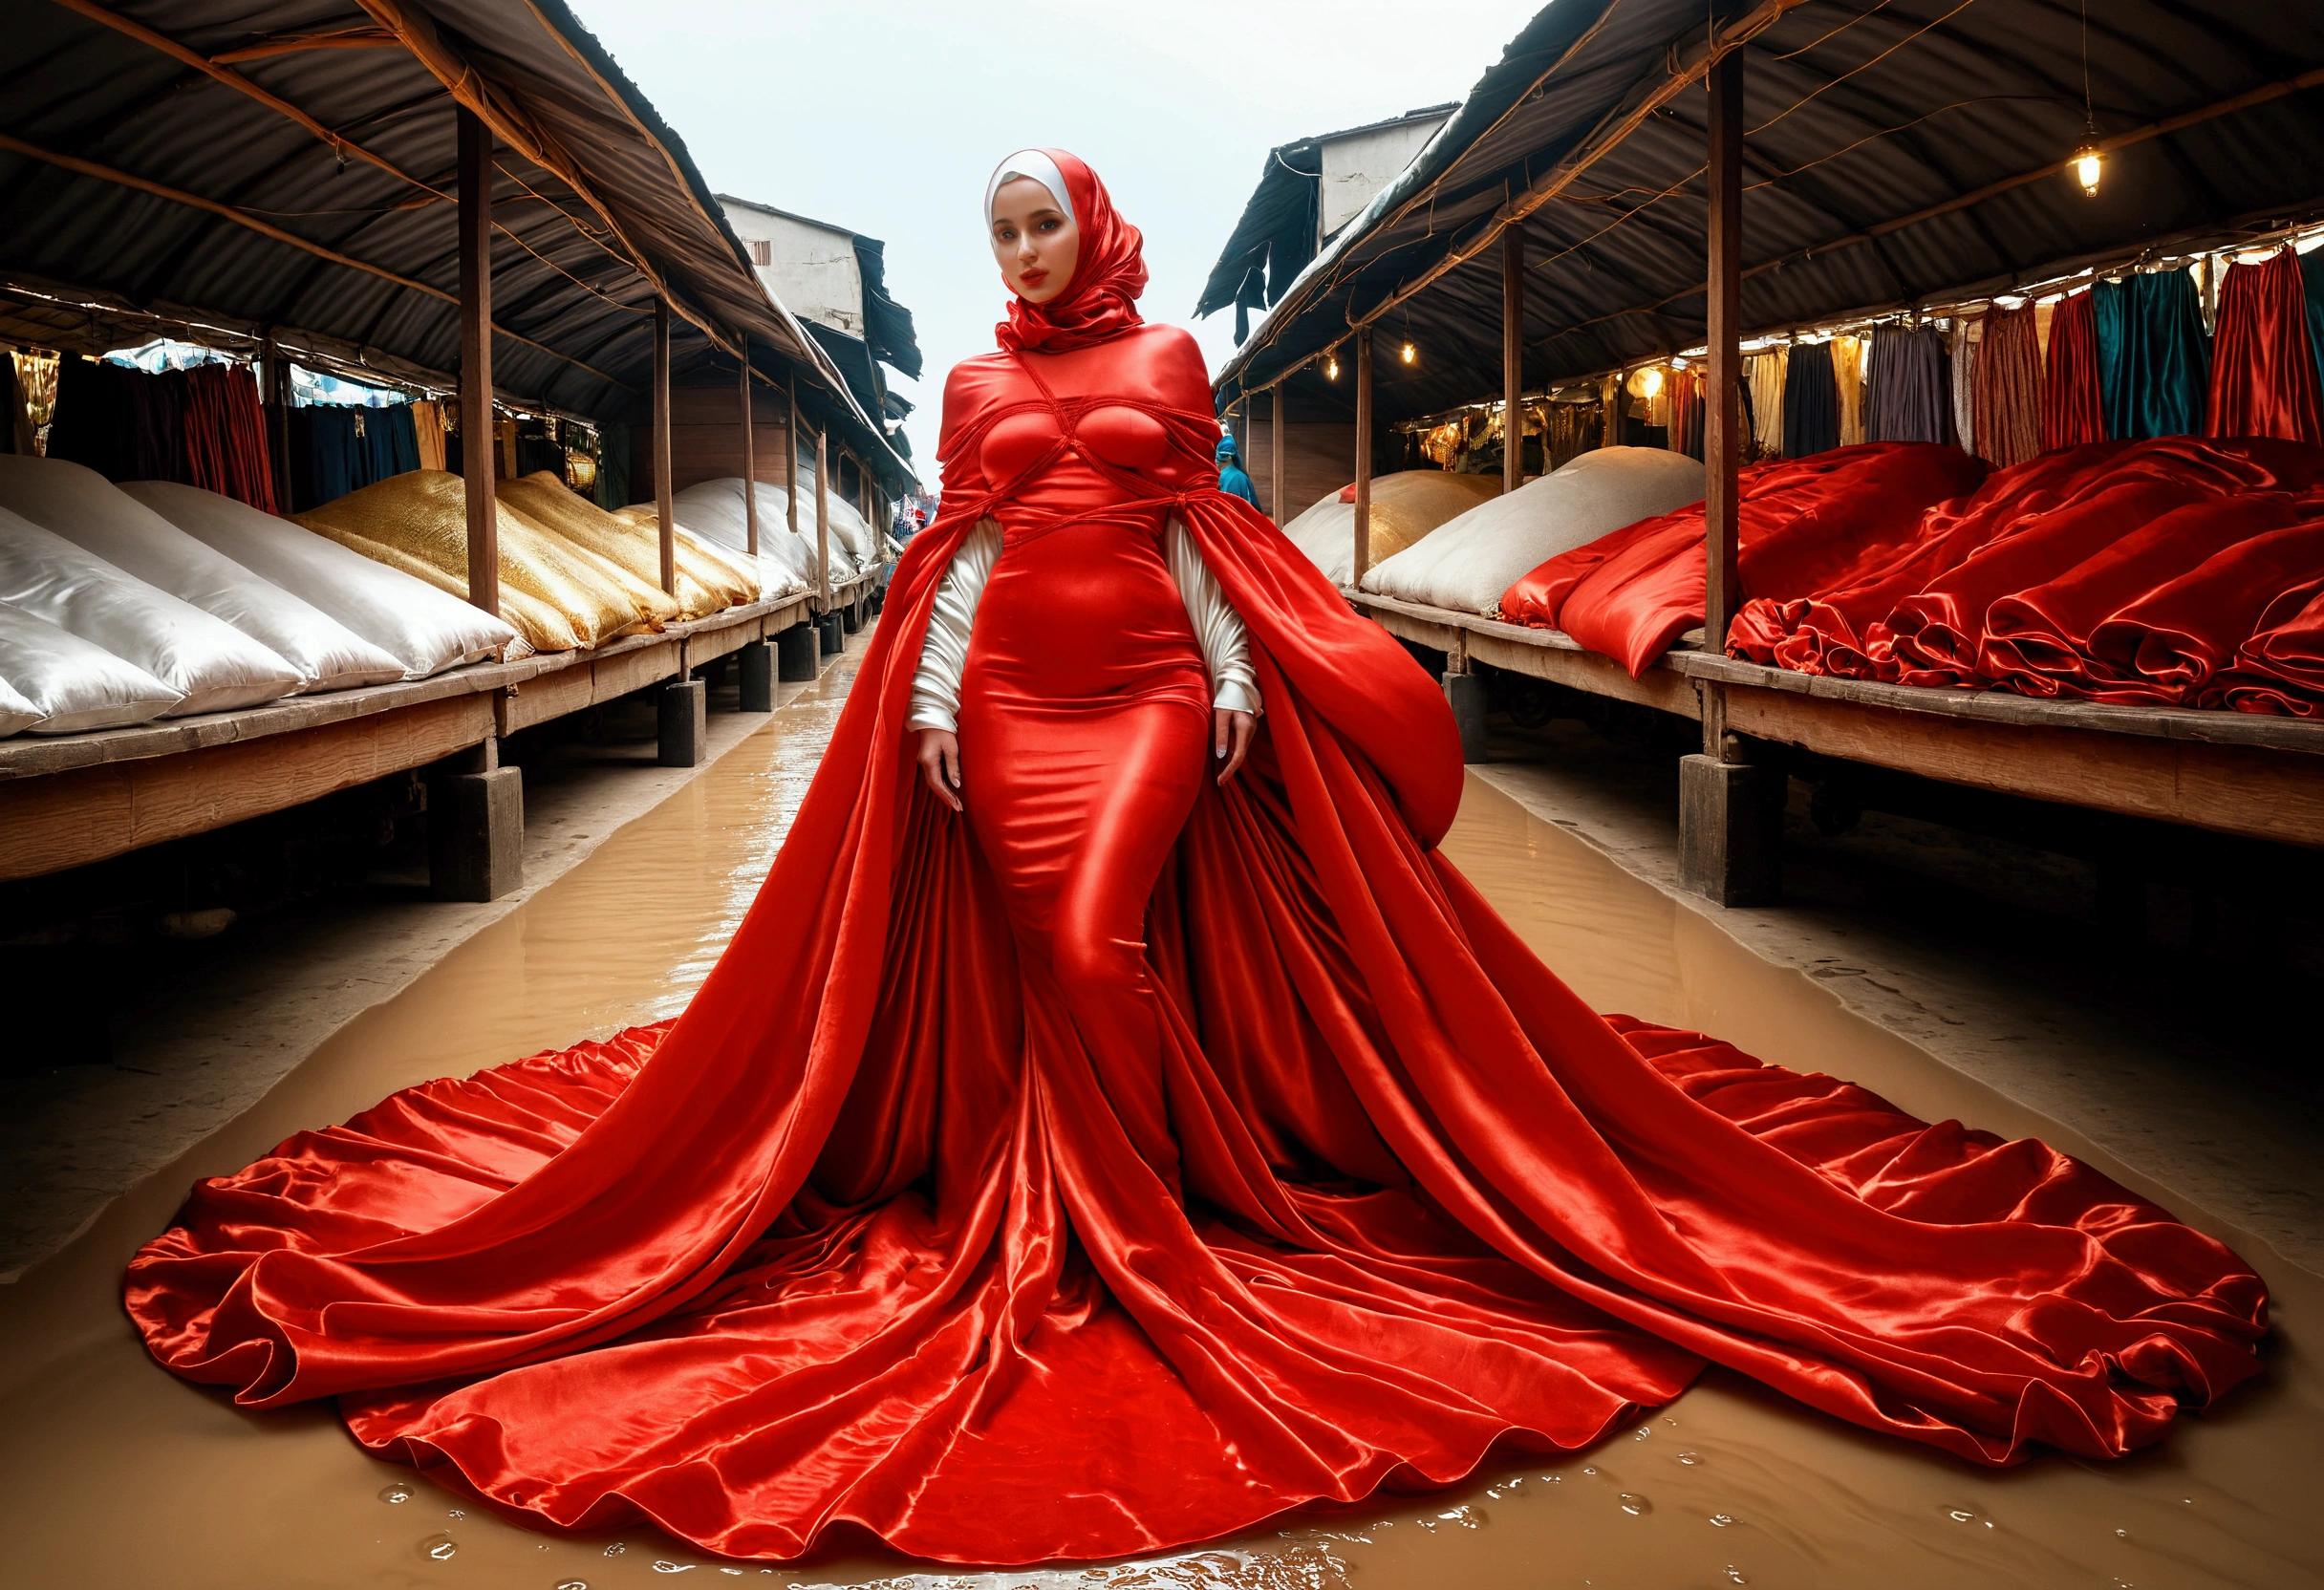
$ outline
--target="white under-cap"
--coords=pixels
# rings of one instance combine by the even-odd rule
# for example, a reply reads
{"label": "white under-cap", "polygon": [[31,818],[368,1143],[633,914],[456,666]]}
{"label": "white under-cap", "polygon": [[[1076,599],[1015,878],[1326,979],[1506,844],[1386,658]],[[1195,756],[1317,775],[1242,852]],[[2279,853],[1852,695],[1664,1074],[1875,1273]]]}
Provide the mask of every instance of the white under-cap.
{"label": "white under-cap", "polygon": [[988,226],[992,218],[994,201],[1000,187],[1009,181],[1022,177],[1035,181],[1044,186],[1068,219],[1078,222],[1063,173],[1049,155],[1038,149],[1025,149],[1013,154],[998,165],[988,184],[985,202]]}

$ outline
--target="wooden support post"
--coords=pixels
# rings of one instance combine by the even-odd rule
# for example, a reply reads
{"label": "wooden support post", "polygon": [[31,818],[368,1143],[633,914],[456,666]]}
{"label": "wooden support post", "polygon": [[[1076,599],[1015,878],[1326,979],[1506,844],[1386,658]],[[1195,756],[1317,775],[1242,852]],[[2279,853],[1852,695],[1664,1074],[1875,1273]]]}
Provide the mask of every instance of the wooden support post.
{"label": "wooden support post", "polygon": [[[1741,604],[1738,558],[1738,444],[1740,227],[1743,55],[1739,49],[1732,51],[1711,69],[1710,90],[1710,208],[1708,233],[1708,383],[1706,420],[1706,651],[1723,652],[1728,630]],[[1711,738],[1711,720],[1707,713],[1705,755],[1724,756],[1723,745]]]}
{"label": "wooden support post", "polygon": [[1356,452],[1354,484],[1353,550],[1352,589],[1360,589],[1370,565],[1370,496],[1372,447],[1372,355],[1370,328],[1365,327],[1357,331]]}
{"label": "wooden support post", "polygon": [[1510,226],[1503,233],[1503,312],[1502,346],[1504,419],[1504,450],[1503,493],[1515,492],[1524,483],[1522,413],[1520,399],[1522,382],[1524,240],[1521,222]]}
{"label": "wooden support post", "polygon": [[753,431],[753,406],[747,332],[738,337],[740,355],[739,386],[741,440],[746,528],[746,545],[749,554],[755,559],[761,551],[757,502],[755,491],[755,450]]}
{"label": "wooden support post", "polygon": [[827,611],[830,607],[831,588],[828,567],[829,539],[828,532],[828,427],[818,427],[816,439],[817,444],[815,473],[815,525],[817,551],[818,592],[821,608]]}
{"label": "wooden support post", "polygon": [[489,739],[440,764],[426,777],[430,890],[439,901],[487,902],[510,893],[522,886],[523,828],[522,771],[498,763],[498,741]]}
{"label": "wooden support post", "polygon": [[1286,487],[1286,457],[1285,385],[1280,382],[1272,390],[1270,425],[1271,440],[1269,508],[1279,528],[1288,523],[1290,516],[1284,500]]}
{"label": "wooden support post", "polygon": [[287,363],[278,345],[269,336],[263,346],[260,362],[260,380],[269,444],[270,485],[276,500],[276,512],[287,516],[298,510],[293,502],[289,454],[288,417],[290,406],[290,383]]}
{"label": "wooden support post", "polygon": [[666,592],[675,592],[675,526],[672,478],[672,420],[670,397],[671,333],[669,308],[665,299],[656,298],[653,373],[653,471],[658,527],[658,565],[661,589]]}
{"label": "wooden support post", "polygon": [[497,615],[500,610],[496,501],[494,487],[495,436],[491,361],[491,209],[493,195],[492,131],[479,117],[463,106],[457,111],[458,229],[461,324],[460,396],[465,505],[468,599],[483,611]]}
{"label": "wooden support post", "polygon": [[800,440],[798,432],[799,417],[795,372],[786,372],[785,432],[785,437],[784,483],[786,497],[786,526],[789,534],[799,534],[798,485],[797,480]]}
{"label": "wooden support post", "polygon": [[[1740,226],[1743,60],[1739,48],[1723,56],[1710,71],[1709,205],[1707,278],[1708,360],[1706,428],[1706,650],[1723,651],[1726,633],[1741,602],[1737,558]],[[1680,832],[1681,886],[1724,907],[1763,905],[1779,897],[1782,811],[1789,780],[1781,766],[1751,764],[1747,742],[1729,733],[1726,687],[1706,679],[1701,699],[1703,752],[1681,761]]]}

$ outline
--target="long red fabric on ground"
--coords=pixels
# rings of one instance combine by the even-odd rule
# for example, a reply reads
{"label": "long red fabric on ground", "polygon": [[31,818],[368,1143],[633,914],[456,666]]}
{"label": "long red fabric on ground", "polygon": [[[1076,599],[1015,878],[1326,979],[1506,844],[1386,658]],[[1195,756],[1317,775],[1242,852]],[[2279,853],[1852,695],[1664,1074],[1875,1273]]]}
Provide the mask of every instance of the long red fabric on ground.
{"label": "long red fabric on ground", "polygon": [[[2042,1443],[2094,1458],[2128,1451],[2256,1371],[2265,1289],[2231,1253],[2036,1146],[2005,1150],[1687,1038],[1633,1040],[1582,1004],[1436,850],[1463,789],[1457,735],[1439,688],[1251,506],[1216,489],[1216,424],[1200,353],[1182,332],[1128,325],[1097,337],[1094,312],[1056,317],[1070,351],[1043,353],[1047,315],[1012,316],[1009,353],[966,361],[947,383],[943,509],[901,559],[881,623],[763,892],[685,1013],[666,1028],[400,1093],[346,1128],[303,1135],[242,1174],[207,1181],[130,1269],[127,1307],[159,1360],[257,1408],[334,1396],[357,1437],[548,1528],[643,1517],[717,1554],[787,1559],[851,1533],[937,1560],[1013,1563],[1166,1550],[1254,1524],[1291,1506],[1462,1476],[1495,1447],[1573,1450],[1718,1361],[1835,1415],[1987,1464],[2018,1461]],[[1048,613],[1005,593],[979,614],[962,686],[963,728],[1004,740],[1020,763],[987,780],[964,732],[964,816],[919,780],[905,720],[938,581],[987,514],[1004,532],[991,593],[1011,566],[1044,576],[1057,609],[1096,592],[1062,657]],[[1244,621],[1265,712],[1250,764],[1222,787],[1186,726],[1199,651],[1152,581],[1153,544],[1174,517]],[[1102,288],[1136,266],[1101,185],[1055,151]]]}
{"label": "long red fabric on ground", "polygon": [[[1739,567],[1745,592],[1794,588],[1829,577],[1864,545],[1884,545],[1909,534],[1928,505],[1971,489],[1985,473],[1982,463],[1956,448],[1925,443],[1868,443],[1749,466],[1739,472]],[[1619,660],[1636,678],[1685,631],[1704,622],[1704,506],[1701,503],[1643,522],[1549,560],[1513,584],[1498,605],[1507,621],[1562,630],[1582,645]]]}

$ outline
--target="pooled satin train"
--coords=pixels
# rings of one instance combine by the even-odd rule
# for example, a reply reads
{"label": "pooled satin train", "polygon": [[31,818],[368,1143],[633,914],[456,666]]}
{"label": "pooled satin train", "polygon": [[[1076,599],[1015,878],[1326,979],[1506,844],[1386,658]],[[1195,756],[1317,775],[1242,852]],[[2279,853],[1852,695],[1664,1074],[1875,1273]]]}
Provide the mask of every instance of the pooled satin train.
{"label": "pooled satin train", "polygon": [[[1762,1067],[1704,1040],[1603,1020],[1578,1001],[1434,849],[1460,798],[1458,740],[1435,684],[1246,505],[1216,492],[1201,362],[1180,333],[1147,331],[1048,360],[972,360],[948,390],[944,515],[910,548],[828,753],[759,900],[688,1010],[670,1026],[403,1092],[345,1128],[303,1135],[240,1175],[206,1182],[131,1269],[128,1307],[161,1362],[255,1408],[334,1396],[358,1439],[534,1520],[572,1528],[644,1516],[715,1553],[780,1559],[852,1531],[932,1559],[1007,1563],[1125,1556],[1213,1537],[1310,1501],[1459,1477],[1496,1447],[1575,1449],[1718,1361],[1839,1417],[1995,1464],[2047,1443],[2091,1458],[2123,1453],[2255,1372],[2265,1291],[2234,1255],[2057,1153],[1913,1122],[1847,1085]],[[920,784],[904,719],[936,583],[966,532],[991,512],[1010,527],[962,685],[967,816],[950,813]],[[1201,657],[1144,540],[1176,515],[1245,623],[1265,714],[1250,764],[1222,789],[1201,764]],[[1001,583],[1017,556],[1072,587],[1011,601]]]}

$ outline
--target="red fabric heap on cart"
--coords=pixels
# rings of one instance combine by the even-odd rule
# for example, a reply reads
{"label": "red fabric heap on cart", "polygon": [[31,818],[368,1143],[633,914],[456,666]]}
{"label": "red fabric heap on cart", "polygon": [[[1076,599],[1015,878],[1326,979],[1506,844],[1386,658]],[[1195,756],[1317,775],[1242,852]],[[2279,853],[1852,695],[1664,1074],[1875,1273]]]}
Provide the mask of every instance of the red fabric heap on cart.
{"label": "red fabric heap on cart", "polygon": [[[1974,489],[1987,466],[1959,449],[1932,444],[1883,442],[1839,448],[1797,460],[1772,461],[1740,471],[1739,562],[1744,591],[1815,590],[1836,582],[1864,546],[1891,546],[1909,535],[1930,504]],[[1562,630],[1584,647],[1612,656],[1637,677],[1687,630],[1704,622],[1704,505],[1700,504],[1639,523],[1549,560],[1516,582],[1499,601],[1500,616],[1509,621]]]}
{"label": "red fabric heap on cart", "polygon": [[[2068,448],[1994,474],[1974,496],[1930,508],[1910,537],[1862,559],[1845,579],[1797,597],[1750,600],[1728,636],[1732,655],[1806,672],[1955,688],[2009,688],[2030,695],[2128,703],[2234,705],[2248,710],[2298,711],[2297,700],[2324,699],[2324,612],[2302,627],[2302,609],[2324,579],[2324,448],[2265,439],[2216,440],[2174,437]],[[2213,680],[2227,671],[2237,672],[2240,697]]]}

